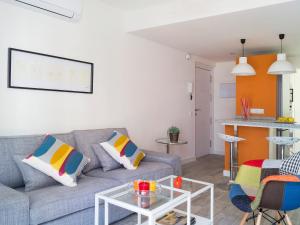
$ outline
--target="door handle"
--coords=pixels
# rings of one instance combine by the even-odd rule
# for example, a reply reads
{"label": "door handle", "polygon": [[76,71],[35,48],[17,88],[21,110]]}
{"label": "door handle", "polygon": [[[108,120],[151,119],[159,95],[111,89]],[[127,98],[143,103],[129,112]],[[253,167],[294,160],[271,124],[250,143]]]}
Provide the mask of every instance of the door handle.
{"label": "door handle", "polygon": [[200,111],[199,107],[198,109],[195,109],[195,113],[196,112]]}

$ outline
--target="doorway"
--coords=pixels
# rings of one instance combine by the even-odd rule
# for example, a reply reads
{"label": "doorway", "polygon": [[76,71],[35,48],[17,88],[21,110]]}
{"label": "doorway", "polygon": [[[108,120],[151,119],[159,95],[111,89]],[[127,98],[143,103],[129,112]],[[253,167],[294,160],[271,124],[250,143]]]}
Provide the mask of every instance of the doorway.
{"label": "doorway", "polygon": [[211,69],[201,68],[203,67],[196,66],[195,79],[195,145],[196,149],[195,150],[195,154],[196,158],[209,154],[212,144],[211,134],[212,126],[212,97],[211,93],[212,73]]}

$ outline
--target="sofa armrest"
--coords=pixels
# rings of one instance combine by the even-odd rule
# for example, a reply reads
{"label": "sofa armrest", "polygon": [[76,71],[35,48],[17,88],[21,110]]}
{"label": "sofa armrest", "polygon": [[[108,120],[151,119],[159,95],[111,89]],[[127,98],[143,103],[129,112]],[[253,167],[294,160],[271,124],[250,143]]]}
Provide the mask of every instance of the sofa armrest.
{"label": "sofa armrest", "polygon": [[6,186],[0,183],[0,224],[11,225],[24,225],[29,224],[29,197],[24,194]]}
{"label": "sofa armrest", "polygon": [[168,164],[173,167],[174,175],[181,175],[182,171],[181,165],[181,161],[179,156],[173,155],[157,152],[146,150],[142,150],[146,155],[143,161],[150,162],[160,162]]}

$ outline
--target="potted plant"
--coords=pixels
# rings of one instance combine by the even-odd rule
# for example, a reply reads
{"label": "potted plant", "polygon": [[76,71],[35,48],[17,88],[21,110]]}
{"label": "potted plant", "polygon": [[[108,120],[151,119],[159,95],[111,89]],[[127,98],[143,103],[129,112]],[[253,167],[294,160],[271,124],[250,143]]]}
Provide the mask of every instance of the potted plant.
{"label": "potted plant", "polygon": [[180,132],[179,128],[178,128],[174,126],[173,126],[168,129],[168,133],[170,141],[170,142],[175,143],[177,143],[179,138],[179,134]]}

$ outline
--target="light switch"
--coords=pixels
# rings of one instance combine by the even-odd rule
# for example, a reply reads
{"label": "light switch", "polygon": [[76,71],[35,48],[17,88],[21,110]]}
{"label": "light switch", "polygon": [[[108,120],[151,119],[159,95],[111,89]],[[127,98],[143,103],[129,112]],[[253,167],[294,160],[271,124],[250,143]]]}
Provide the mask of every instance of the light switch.
{"label": "light switch", "polygon": [[251,114],[264,114],[264,109],[256,108],[251,108],[250,111]]}

